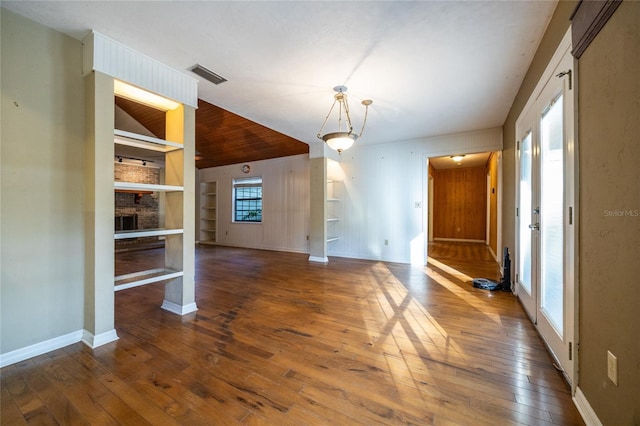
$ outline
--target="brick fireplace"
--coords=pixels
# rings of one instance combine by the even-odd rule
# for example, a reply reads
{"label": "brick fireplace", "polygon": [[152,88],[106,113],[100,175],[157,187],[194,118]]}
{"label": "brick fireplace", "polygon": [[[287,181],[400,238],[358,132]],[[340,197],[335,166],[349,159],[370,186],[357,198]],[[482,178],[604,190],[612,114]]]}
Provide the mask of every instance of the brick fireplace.
{"label": "brick fireplace", "polygon": [[[159,201],[157,193],[115,192],[115,215],[114,231],[124,230],[147,229],[159,228]],[[160,168],[116,162],[114,168],[115,181],[155,184],[160,184]],[[134,239],[117,240],[115,246],[117,250],[126,249],[159,241],[157,237],[147,237]]]}

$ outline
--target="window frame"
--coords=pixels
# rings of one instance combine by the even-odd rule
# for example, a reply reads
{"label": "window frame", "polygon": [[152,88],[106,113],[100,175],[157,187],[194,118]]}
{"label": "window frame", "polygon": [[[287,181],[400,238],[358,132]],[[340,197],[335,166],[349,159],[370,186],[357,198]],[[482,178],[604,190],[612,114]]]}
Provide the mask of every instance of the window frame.
{"label": "window frame", "polygon": [[[263,181],[262,176],[255,176],[251,177],[234,178],[232,181],[232,223],[257,224],[263,223],[263,203],[264,199],[263,194]],[[259,197],[254,197],[238,198],[238,190],[243,188],[259,188]],[[243,201],[250,203],[255,202],[259,205],[253,210],[246,208],[238,210],[238,203]],[[243,217],[238,218],[238,212],[247,212],[244,219]],[[255,215],[257,219],[246,218],[256,211]]]}

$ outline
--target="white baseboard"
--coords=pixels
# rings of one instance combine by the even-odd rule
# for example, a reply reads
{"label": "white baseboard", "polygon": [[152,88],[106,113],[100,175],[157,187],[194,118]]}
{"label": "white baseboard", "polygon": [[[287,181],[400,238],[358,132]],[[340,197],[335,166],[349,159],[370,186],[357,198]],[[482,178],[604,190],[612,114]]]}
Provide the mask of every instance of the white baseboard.
{"label": "white baseboard", "polygon": [[311,262],[324,263],[328,263],[329,261],[328,257],[309,256],[309,259],[307,259]]}
{"label": "white baseboard", "polygon": [[36,356],[79,342],[83,336],[83,330],[79,330],[74,332],[38,343],[0,355],[0,368],[17,363]]}
{"label": "white baseboard", "polygon": [[192,303],[185,305],[181,305],[171,302],[167,300],[164,300],[161,308],[168,311],[178,315],[185,315],[197,311],[196,303]]}
{"label": "white baseboard", "polygon": [[444,238],[443,238],[434,238],[434,241],[456,242],[461,242],[480,243],[485,243],[485,240],[467,239]]}
{"label": "white baseboard", "polygon": [[95,335],[90,332],[86,330],[83,330],[82,341],[84,344],[93,349],[116,340],[119,340],[115,329],[112,330],[102,333]]}
{"label": "white baseboard", "polygon": [[598,417],[581,390],[580,387],[577,387],[573,400],[586,425],[589,426],[602,426],[602,424]]}

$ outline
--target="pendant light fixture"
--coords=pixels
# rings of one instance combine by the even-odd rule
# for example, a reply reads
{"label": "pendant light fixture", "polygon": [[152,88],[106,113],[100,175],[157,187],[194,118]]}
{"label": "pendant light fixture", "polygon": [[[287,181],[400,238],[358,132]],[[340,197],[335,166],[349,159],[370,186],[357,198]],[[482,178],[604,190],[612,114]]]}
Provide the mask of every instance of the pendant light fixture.
{"label": "pendant light fixture", "polygon": [[[362,136],[366,122],[368,111],[368,107],[372,104],[373,100],[363,100],[361,104],[365,106],[365,113],[362,128],[359,134],[354,133],[351,121],[346,92],[348,87],[342,86],[337,86],[332,89],[337,93],[334,96],[334,101],[317,135],[318,138],[323,140],[331,148],[335,150],[339,153],[351,147],[358,137]],[[337,131],[328,133],[321,135],[337,103],[338,111],[337,121],[338,127]]]}

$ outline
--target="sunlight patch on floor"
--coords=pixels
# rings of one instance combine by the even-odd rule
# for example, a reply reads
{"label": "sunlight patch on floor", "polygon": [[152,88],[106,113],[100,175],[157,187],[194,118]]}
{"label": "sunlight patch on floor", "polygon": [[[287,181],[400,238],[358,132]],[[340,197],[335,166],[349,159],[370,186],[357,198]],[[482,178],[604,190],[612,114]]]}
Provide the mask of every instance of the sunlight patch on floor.
{"label": "sunlight patch on floor", "polygon": [[426,271],[427,276],[445,288],[471,306],[481,312],[497,325],[502,325],[502,320],[499,314],[492,313],[485,307],[486,303],[486,298],[479,298],[470,294],[462,288],[456,283],[452,281],[435,271],[431,268],[427,268]]}
{"label": "sunlight patch on floor", "polygon": [[[452,360],[458,362],[466,360],[468,356],[443,327],[427,310],[423,305],[415,300],[400,281],[395,277],[383,263],[379,263],[372,267],[370,283],[374,286],[369,297],[370,302],[375,304],[384,315],[384,325],[381,330],[368,330],[371,336],[376,335],[375,346],[382,349],[386,357],[394,357],[386,360],[391,372],[396,371],[398,376],[407,375],[406,370],[411,371],[409,359],[415,360],[421,360],[425,367],[421,373],[425,376],[420,380],[431,377],[427,360],[432,360],[436,362],[446,362]],[[397,358],[399,354],[402,358],[405,367],[398,364]],[[390,348],[388,356],[386,347]],[[416,383],[421,382],[416,378]]]}
{"label": "sunlight patch on floor", "polygon": [[459,279],[464,282],[471,281],[473,280],[473,278],[455,269],[431,257],[428,257],[428,265],[432,265],[445,272]]}

